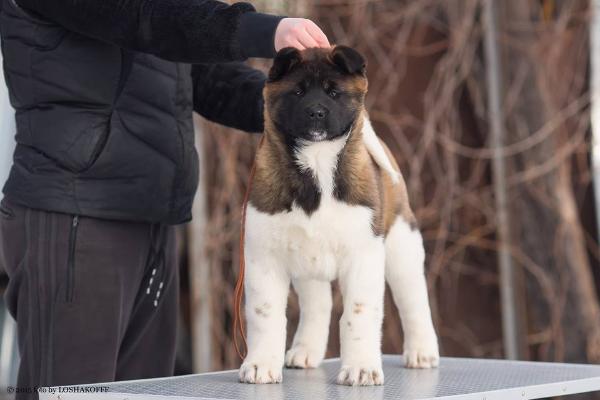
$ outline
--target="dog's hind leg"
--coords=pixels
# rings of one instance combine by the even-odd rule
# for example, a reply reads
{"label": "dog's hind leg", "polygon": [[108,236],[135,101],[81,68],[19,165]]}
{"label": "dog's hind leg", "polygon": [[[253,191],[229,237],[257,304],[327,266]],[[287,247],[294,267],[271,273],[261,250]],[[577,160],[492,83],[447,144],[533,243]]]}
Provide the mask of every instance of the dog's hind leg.
{"label": "dog's hind leg", "polygon": [[422,239],[419,230],[407,223],[402,217],[398,216],[386,238],[386,279],[391,289],[393,297],[400,314],[404,335],[404,359],[406,367],[415,368],[428,368],[437,366],[439,362],[439,354],[437,338],[432,322],[424,270],[424,264],[425,256]]}
{"label": "dog's hind leg", "polygon": [[331,286],[330,282],[324,281],[303,279],[301,280],[293,280],[292,283],[298,295],[300,308],[300,320],[298,328],[295,334],[292,346],[287,352],[285,362],[286,366],[293,368],[317,368],[323,360],[327,345],[331,312],[332,307]]}

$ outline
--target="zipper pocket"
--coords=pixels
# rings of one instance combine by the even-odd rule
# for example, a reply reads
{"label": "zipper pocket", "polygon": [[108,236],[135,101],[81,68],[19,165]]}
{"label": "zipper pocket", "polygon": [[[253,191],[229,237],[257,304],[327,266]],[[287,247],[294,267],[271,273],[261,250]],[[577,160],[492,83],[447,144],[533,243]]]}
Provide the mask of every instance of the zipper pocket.
{"label": "zipper pocket", "polygon": [[8,220],[12,219],[14,216],[14,214],[12,210],[3,204],[0,204],[0,216],[5,219]]}
{"label": "zipper pocket", "polygon": [[119,78],[117,86],[113,100],[113,109],[119,99],[122,92],[128,80],[133,66],[133,62],[134,56],[133,52],[121,48],[121,66]]}
{"label": "zipper pocket", "polygon": [[77,232],[79,221],[79,217],[75,215],[72,220],[69,239],[69,250],[67,265],[67,271],[66,294],[66,302],[70,303],[73,299],[74,285],[75,261],[75,250],[76,246]]}

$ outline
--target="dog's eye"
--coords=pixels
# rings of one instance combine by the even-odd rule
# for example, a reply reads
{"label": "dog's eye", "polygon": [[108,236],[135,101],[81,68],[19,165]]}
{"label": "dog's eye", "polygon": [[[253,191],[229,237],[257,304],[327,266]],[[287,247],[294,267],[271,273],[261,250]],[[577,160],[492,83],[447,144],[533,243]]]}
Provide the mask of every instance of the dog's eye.
{"label": "dog's eye", "polygon": [[333,98],[335,98],[339,95],[338,91],[337,91],[334,89],[333,89],[329,91],[329,96]]}
{"label": "dog's eye", "polygon": [[295,89],[294,94],[298,96],[302,96],[304,94],[304,90],[301,88],[299,87]]}

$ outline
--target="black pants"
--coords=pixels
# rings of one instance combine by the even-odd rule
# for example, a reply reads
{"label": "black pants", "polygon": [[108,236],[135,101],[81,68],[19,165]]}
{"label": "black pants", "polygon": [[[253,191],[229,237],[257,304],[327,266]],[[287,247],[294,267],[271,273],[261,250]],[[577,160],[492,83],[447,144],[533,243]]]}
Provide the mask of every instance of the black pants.
{"label": "black pants", "polygon": [[[9,311],[17,321],[19,350],[21,358],[17,386],[21,388],[102,382],[168,376],[174,373],[178,292],[178,272],[176,262],[174,228],[166,225],[112,221],[35,210],[19,206],[5,199],[0,206],[0,266],[8,272],[9,282],[5,297]],[[37,399],[37,395],[21,394],[16,399]]]}

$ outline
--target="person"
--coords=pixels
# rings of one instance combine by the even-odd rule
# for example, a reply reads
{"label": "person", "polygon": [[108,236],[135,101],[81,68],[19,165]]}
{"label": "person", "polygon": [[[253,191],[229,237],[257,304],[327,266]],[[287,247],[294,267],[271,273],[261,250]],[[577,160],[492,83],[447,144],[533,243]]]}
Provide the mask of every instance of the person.
{"label": "person", "polygon": [[[18,391],[31,392],[35,386],[51,386],[168,376],[174,373],[178,284],[173,225],[189,221],[198,178],[198,160],[195,152],[192,110],[215,122],[250,132],[263,131],[262,97],[265,75],[242,62],[250,57],[272,58],[281,47],[329,47],[326,35],[311,21],[259,13],[248,3],[229,4],[208,0],[1,0],[0,27],[5,76],[12,106],[16,109],[16,148],[0,211],[0,263],[10,277],[5,296],[8,308],[17,321],[19,353]],[[38,398],[30,393],[18,393],[17,398]]]}

